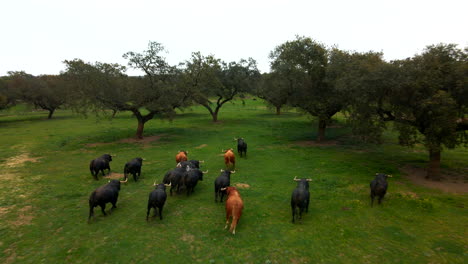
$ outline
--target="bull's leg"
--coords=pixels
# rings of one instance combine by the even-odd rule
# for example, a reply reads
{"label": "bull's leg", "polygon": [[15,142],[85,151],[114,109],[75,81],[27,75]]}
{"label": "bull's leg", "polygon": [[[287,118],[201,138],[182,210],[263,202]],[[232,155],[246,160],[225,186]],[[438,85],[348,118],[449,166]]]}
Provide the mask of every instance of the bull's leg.
{"label": "bull's leg", "polygon": [[383,196],[379,196],[378,201],[379,206],[380,205],[383,198]]}
{"label": "bull's leg", "polygon": [[137,180],[137,174],[136,173],[132,173],[135,183]]}
{"label": "bull's leg", "polygon": [[163,218],[162,214],[163,206],[160,206],[159,209],[159,215],[161,221]]}
{"label": "bull's leg", "polygon": [[94,206],[90,205],[90,210],[89,212],[88,223],[93,215],[94,217]]}
{"label": "bull's leg", "polygon": [[102,208],[101,209],[102,213],[106,216],[107,215],[105,211],[105,207],[106,207],[105,203],[103,204],[98,205]]}
{"label": "bull's leg", "polygon": [[149,203],[147,209],[146,221],[148,221],[149,213],[150,215],[151,206]]}
{"label": "bull's leg", "polygon": [[215,186],[215,202],[217,202],[218,192]]}
{"label": "bull's leg", "polygon": [[371,200],[371,207],[373,207],[374,197],[373,193],[371,191],[371,196],[370,194]]}
{"label": "bull's leg", "polygon": [[230,229],[229,231],[232,232],[233,235],[235,235],[235,231],[238,221],[238,219],[233,216],[233,217]]}
{"label": "bull's leg", "polygon": [[295,221],[295,205],[293,204],[291,204],[292,214],[292,223],[296,222]]}
{"label": "bull's leg", "polygon": [[226,223],[224,229],[227,229],[229,222],[231,216],[229,211],[227,211],[226,214]]}
{"label": "bull's leg", "polygon": [[301,206],[299,209],[299,217],[301,224],[302,222],[302,214],[304,210],[303,206],[302,208]]}

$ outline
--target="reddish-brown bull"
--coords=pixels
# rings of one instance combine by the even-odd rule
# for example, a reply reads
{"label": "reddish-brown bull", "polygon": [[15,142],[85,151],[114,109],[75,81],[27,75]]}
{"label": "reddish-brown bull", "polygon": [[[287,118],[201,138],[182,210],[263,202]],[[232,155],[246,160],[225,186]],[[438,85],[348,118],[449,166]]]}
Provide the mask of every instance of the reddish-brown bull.
{"label": "reddish-brown bull", "polygon": [[232,216],[232,220],[231,225],[229,231],[233,234],[235,234],[235,230],[238,222],[242,214],[243,206],[244,208],[243,202],[239,193],[235,187],[228,187],[220,189],[222,190],[226,190],[228,196],[225,207],[226,209],[226,222],[225,229],[228,227],[229,221]]}
{"label": "reddish-brown bull", "polygon": [[177,164],[183,161],[187,161],[188,160],[187,156],[188,152],[186,151],[179,151],[177,155],[176,156],[176,162]]}
{"label": "reddish-brown bull", "polygon": [[230,169],[234,170],[235,168],[235,155],[232,148],[227,150],[221,150],[225,153],[224,156],[225,164],[228,169]]}

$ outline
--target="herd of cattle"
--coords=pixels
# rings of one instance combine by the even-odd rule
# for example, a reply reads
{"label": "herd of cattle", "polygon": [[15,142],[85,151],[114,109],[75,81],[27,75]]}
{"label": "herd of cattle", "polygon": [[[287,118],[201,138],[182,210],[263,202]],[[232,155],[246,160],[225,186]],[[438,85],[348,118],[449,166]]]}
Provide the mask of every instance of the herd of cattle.
{"label": "herd of cattle", "polygon": [[[162,213],[164,205],[167,199],[166,188],[170,186],[170,195],[172,196],[174,189],[177,194],[181,189],[185,189],[188,197],[193,192],[195,187],[199,181],[203,181],[203,175],[209,171],[200,171],[200,164],[204,161],[196,160],[188,160],[187,151],[179,151],[176,157],[176,167],[168,171],[164,176],[162,183],[154,183],[155,189],[149,193],[146,218],[147,222],[152,207],[154,211],[154,214],[159,213],[159,219],[163,219]],[[224,159],[227,170],[221,169],[221,174],[214,180],[215,202],[223,202],[224,195],[227,195],[225,206],[226,212],[226,230],[232,217],[232,222],[229,231],[235,234],[236,226],[242,214],[244,204],[239,192],[235,187],[230,186],[230,175],[235,172],[235,155],[232,149],[222,150],[224,153]],[[116,206],[121,184],[127,182],[130,173],[133,177],[134,181],[137,181],[141,173],[141,169],[143,162],[143,158],[137,157],[127,162],[124,167],[124,180],[111,180],[106,184],[98,188],[91,193],[89,200],[89,212],[88,223],[94,215],[94,207],[100,206],[103,214],[106,215],[105,209],[107,202],[112,204],[111,212]],[[293,190],[291,198],[292,222],[294,223],[296,218],[302,220],[302,212],[308,212],[310,199],[309,186],[310,179],[302,178],[298,180],[296,176],[293,180],[297,182],[297,187]],[[379,205],[386,193],[388,185],[387,178],[392,176],[381,173],[377,173],[374,180],[370,184],[371,207],[373,206],[374,198],[377,196]],[[98,173],[101,171],[104,177],[104,170],[110,171],[110,163],[113,157],[109,154],[104,154],[90,162],[90,171],[94,179],[98,180]],[[243,138],[235,139],[237,142],[237,148],[239,156],[247,156],[247,144]]]}

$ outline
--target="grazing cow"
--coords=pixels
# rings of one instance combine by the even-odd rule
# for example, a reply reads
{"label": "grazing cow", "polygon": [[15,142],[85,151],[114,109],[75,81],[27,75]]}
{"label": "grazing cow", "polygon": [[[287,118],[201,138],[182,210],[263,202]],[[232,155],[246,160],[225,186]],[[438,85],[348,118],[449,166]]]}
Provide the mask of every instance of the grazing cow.
{"label": "grazing cow", "polygon": [[391,175],[387,175],[382,173],[376,173],[375,180],[371,181],[370,185],[371,193],[370,191],[371,203],[371,207],[373,207],[374,197],[378,195],[378,204],[380,204],[386,193],[388,185],[387,181],[387,177],[392,177]]}
{"label": "grazing cow", "polygon": [[148,201],[147,212],[146,220],[148,221],[148,219],[150,212],[151,208],[154,208],[154,214],[155,216],[158,208],[159,210],[159,216],[161,221],[163,219],[162,215],[162,211],[166,200],[167,198],[166,190],[166,186],[170,186],[170,184],[164,184],[162,183],[158,184],[154,183],[155,189],[151,192],[150,192]]}
{"label": "grazing cow", "polygon": [[184,181],[185,176],[190,169],[190,167],[186,166],[187,167],[182,167],[173,169],[167,172],[164,177],[163,182],[165,184],[171,184],[170,194],[172,197],[172,193],[173,189],[177,189],[177,193],[179,193],[180,189],[183,185],[184,184],[183,179]]}
{"label": "grazing cow", "polygon": [[184,183],[184,184],[187,190],[187,196],[189,196],[191,192],[192,194],[194,190],[194,189],[197,184],[198,180],[203,181],[203,174],[208,173],[208,171],[204,172],[198,169],[191,169],[185,174]]}
{"label": "grazing cow", "polygon": [[244,208],[243,202],[240,195],[238,191],[235,187],[227,187],[222,189],[227,192],[227,198],[225,207],[226,209],[226,222],[225,229],[228,227],[229,221],[232,216],[232,220],[229,232],[232,232],[233,235],[235,235],[235,230],[238,222],[242,214],[243,206]]}
{"label": "grazing cow", "polygon": [[215,202],[217,202],[218,196],[220,197],[220,201],[223,202],[223,198],[225,193],[226,192],[220,189],[230,186],[230,177],[231,173],[235,173],[235,171],[223,170],[221,170],[221,175],[216,178],[214,183],[215,187]]}
{"label": "grazing cow", "polygon": [[235,156],[232,148],[227,150],[223,150],[221,151],[225,153],[224,156],[225,164],[227,168],[230,168],[235,169]]}
{"label": "grazing cow", "polygon": [[299,219],[302,220],[302,214],[304,210],[308,213],[308,209],[310,200],[309,185],[309,181],[311,181],[311,179],[297,179],[295,176],[294,181],[298,182],[296,187],[293,191],[291,198],[292,218],[292,223],[296,222],[295,221],[296,209],[297,206],[299,209]]}
{"label": "grazing cow", "polygon": [[244,140],[243,138],[234,138],[235,141],[237,141],[237,150],[240,157],[242,157],[242,155],[243,153],[246,158],[247,150],[247,144]]}
{"label": "grazing cow", "polygon": [[179,163],[183,161],[187,161],[187,156],[188,152],[186,151],[179,151],[177,155],[176,156],[176,163]]}
{"label": "grazing cow", "polygon": [[95,159],[90,162],[90,171],[95,180],[98,180],[97,174],[98,176],[99,171],[101,171],[104,177],[104,170],[107,169],[109,173],[110,171],[110,167],[109,162],[112,161],[112,156],[109,154],[103,154],[103,155]]}
{"label": "grazing cow", "polygon": [[124,177],[125,181],[127,180],[128,176],[128,174],[132,174],[135,182],[137,181],[141,173],[141,170],[143,158],[137,157],[127,162],[124,167]]}
{"label": "grazing cow", "polygon": [[107,184],[100,187],[91,193],[89,200],[89,208],[90,206],[88,221],[89,222],[91,218],[94,214],[94,207],[100,206],[103,214],[107,215],[105,211],[106,203],[112,203],[112,208],[110,209],[116,208],[116,204],[118,197],[120,189],[121,181],[117,180],[111,180]]}
{"label": "grazing cow", "polygon": [[200,163],[204,163],[204,161],[202,160],[189,160],[187,161],[183,161],[179,163],[178,163],[176,167],[184,167],[188,166],[193,169],[199,169],[200,167]]}

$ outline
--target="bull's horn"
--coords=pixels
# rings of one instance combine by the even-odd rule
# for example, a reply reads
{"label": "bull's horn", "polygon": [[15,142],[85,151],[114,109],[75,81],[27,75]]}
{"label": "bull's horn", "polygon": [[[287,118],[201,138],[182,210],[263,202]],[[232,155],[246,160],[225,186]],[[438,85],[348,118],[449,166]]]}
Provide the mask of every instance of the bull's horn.
{"label": "bull's horn", "polygon": [[129,180],[128,179],[127,177],[125,181],[120,181],[121,183],[125,183]]}
{"label": "bull's horn", "polygon": [[235,171],[230,171],[231,173],[235,173],[237,171],[233,170]]}
{"label": "bull's horn", "polygon": [[156,180],[153,185],[154,186],[158,185],[156,183]]}
{"label": "bull's horn", "polygon": [[292,180],[296,181],[300,181],[301,180],[296,178],[298,177],[296,175],[295,178]]}
{"label": "bull's horn", "polygon": [[387,175],[387,177],[394,177],[391,175]]}
{"label": "bull's horn", "polygon": [[202,171],[203,175],[204,174],[208,173],[209,170],[205,171]]}
{"label": "bull's horn", "polygon": [[110,180],[108,180],[108,183],[110,183]]}
{"label": "bull's horn", "polygon": [[223,149],[220,151],[225,152],[227,151]]}
{"label": "bull's horn", "polygon": [[224,170],[222,169],[219,171],[224,172]]}
{"label": "bull's horn", "polygon": [[206,161],[202,160],[199,160],[199,163],[204,163]]}
{"label": "bull's horn", "polygon": [[144,158],[141,159],[144,161],[146,161],[146,159]]}
{"label": "bull's horn", "polygon": [[186,151],[184,152],[187,154],[190,152]]}
{"label": "bull's horn", "polygon": [[167,187],[170,187],[172,183],[171,182],[168,184],[163,184]]}
{"label": "bull's horn", "polygon": [[181,168],[181,166],[182,166],[180,162],[176,165],[177,168]]}
{"label": "bull's horn", "polygon": [[220,188],[221,191],[223,191],[227,189],[227,187],[223,187],[225,188]]}
{"label": "bull's horn", "polygon": [[236,138],[234,138],[234,141],[239,140]]}
{"label": "bull's horn", "polygon": [[233,148],[230,148],[231,151],[233,151]]}
{"label": "bull's horn", "polygon": [[311,181],[313,180],[309,178],[307,179],[306,180],[310,182]]}
{"label": "bull's horn", "polygon": [[376,177],[379,173],[375,173]]}

